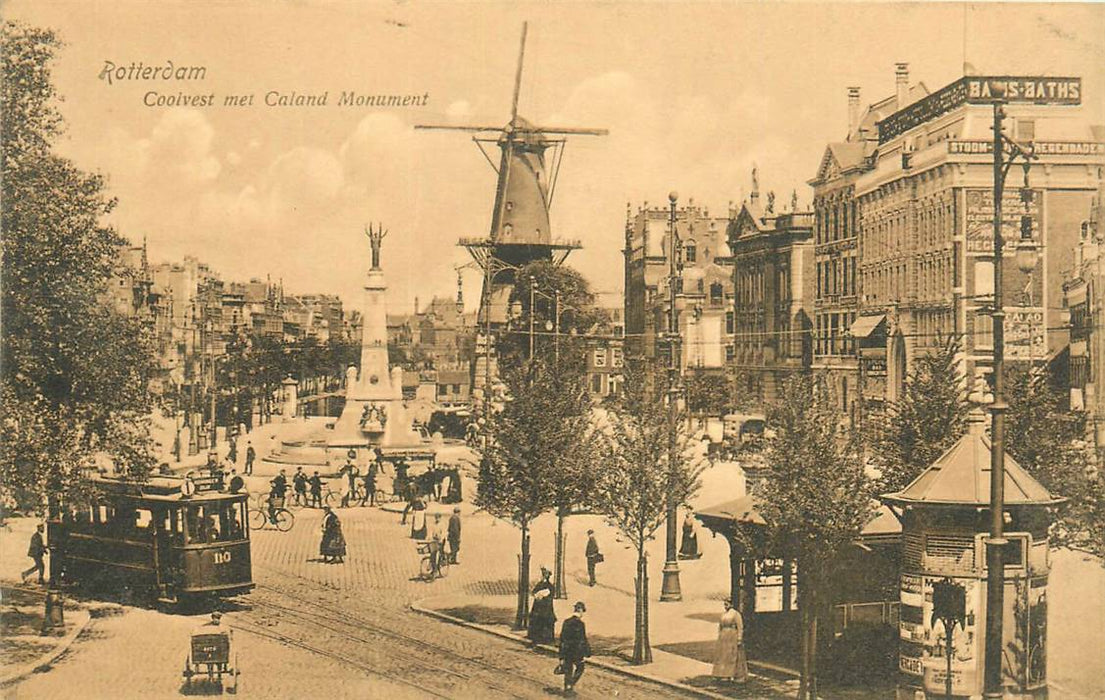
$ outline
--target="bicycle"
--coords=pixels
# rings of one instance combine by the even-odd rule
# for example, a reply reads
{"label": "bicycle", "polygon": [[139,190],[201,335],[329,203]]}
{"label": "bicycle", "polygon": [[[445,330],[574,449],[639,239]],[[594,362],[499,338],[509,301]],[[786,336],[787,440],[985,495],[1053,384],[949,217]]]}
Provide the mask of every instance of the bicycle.
{"label": "bicycle", "polygon": [[261,530],[271,525],[281,532],[287,532],[293,527],[295,519],[294,514],[284,507],[284,498],[274,500],[273,516],[270,520],[267,503],[261,507],[250,509],[248,515],[250,530]]}
{"label": "bicycle", "polygon": [[430,582],[434,580],[438,577],[444,578],[448,575],[449,559],[445,552],[443,544],[439,549],[437,554],[438,564],[437,576],[435,576],[433,562],[434,554],[431,547],[432,541],[427,541],[418,543],[418,553],[423,555],[420,564],[419,576],[423,581]]}

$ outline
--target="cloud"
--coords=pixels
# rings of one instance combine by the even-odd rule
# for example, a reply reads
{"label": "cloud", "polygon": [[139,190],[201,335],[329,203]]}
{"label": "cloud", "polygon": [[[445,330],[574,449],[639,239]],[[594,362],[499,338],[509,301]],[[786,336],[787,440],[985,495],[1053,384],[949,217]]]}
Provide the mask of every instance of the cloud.
{"label": "cloud", "polygon": [[306,209],[308,214],[317,214],[314,208],[331,202],[343,188],[344,176],[342,165],[331,152],[316,148],[298,147],[277,157],[267,171],[269,198],[275,213],[298,209]]}
{"label": "cloud", "polygon": [[146,166],[147,174],[174,180],[183,185],[205,184],[216,179],[221,171],[221,163],[211,152],[214,130],[204,114],[195,109],[168,109],[154,127],[150,137],[139,142],[147,154]]}
{"label": "cloud", "polygon": [[227,163],[233,166],[237,166],[242,162],[242,158],[237,151],[232,150],[226,153],[225,159]]}
{"label": "cloud", "polygon": [[446,115],[452,120],[463,120],[471,117],[473,113],[471,104],[466,100],[458,100],[451,103],[446,110]]}

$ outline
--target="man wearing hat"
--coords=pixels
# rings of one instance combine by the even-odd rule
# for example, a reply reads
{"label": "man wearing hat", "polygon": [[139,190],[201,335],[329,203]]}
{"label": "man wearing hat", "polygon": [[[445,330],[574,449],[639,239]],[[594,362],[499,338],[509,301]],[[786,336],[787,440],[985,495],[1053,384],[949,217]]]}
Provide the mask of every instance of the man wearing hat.
{"label": "man wearing hat", "polygon": [[594,530],[588,530],[588,539],[585,552],[588,567],[589,583],[592,587],[596,585],[595,567],[597,563],[604,561],[604,556],[600,553],[598,544],[594,534]]}
{"label": "man wearing hat", "polygon": [[450,563],[455,564],[459,564],[458,557],[461,541],[461,531],[460,506],[455,506],[448,522],[447,539],[449,546],[449,551]]}
{"label": "man wearing hat", "polygon": [[584,658],[590,656],[591,652],[586,634],[586,627],[582,617],[586,610],[585,604],[581,601],[574,603],[573,614],[562,625],[559,650],[560,666],[564,676],[564,690],[566,694],[573,693],[573,688],[580,678],[584,670]]}

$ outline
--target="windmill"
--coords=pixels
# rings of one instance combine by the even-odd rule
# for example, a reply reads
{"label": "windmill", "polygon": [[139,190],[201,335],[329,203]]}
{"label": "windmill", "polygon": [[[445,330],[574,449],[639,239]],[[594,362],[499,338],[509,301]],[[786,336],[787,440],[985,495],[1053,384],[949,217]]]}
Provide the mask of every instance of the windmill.
{"label": "windmill", "polygon": [[[478,384],[482,373],[490,384],[490,339],[492,331],[506,323],[509,298],[517,270],[534,261],[547,260],[559,265],[580,245],[577,241],[555,241],[551,235],[549,215],[567,135],[607,135],[607,129],[554,127],[534,125],[519,115],[518,110],[527,28],[527,23],[523,23],[521,42],[514,84],[510,121],[504,126],[415,125],[416,129],[473,132],[473,140],[498,176],[490,230],[487,238],[463,238],[457,243],[467,249],[483,274],[483,281],[478,321],[484,336],[477,343],[477,355],[484,354],[486,373],[476,372]],[[493,143],[502,151],[497,167],[488,150]]]}

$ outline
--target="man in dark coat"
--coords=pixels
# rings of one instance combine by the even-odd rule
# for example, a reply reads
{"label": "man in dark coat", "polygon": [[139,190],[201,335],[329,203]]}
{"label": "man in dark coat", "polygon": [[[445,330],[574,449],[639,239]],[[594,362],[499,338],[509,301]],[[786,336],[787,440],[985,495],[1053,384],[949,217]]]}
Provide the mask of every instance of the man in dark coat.
{"label": "man in dark coat", "polygon": [[461,541],[461,527],[460,508],[455,506],[448,522],[447,539],[449,547],[450,564],[459,564],[458,557]]}
{"label": "man in dark coat", "polygon": [[241,475],[237,473],[236,469],[232,469],[230,474],[229,485],[229,492],[233,494],[241,493],[245,488],[244,481]]}
{"label": "man in dark coat", "polygon": [[256,452],[250,441],[247,441],[247,447],[245,455],[245,462],[244,473],[250,476],[253,472],[253,467],[256,456]]}
{"label": "man in dark coat", "polygon": [[588,530],[588,539],[585,552],[588,567],[589,583],[592,587],[596,585],[596,581],[595,568],[596,564],[604,560],[602,554],[600,553],[598,544],[593,530]]}
{"label": "man in dark coat", "polygon": [[322,507],[322,481],[317,470],[315,471],[309,480],[310,490],[310,507]]}
{"label": "man in dark coat", "polygon": [[581,601],[575,603],[573,615],[563,622],[561,631],[559,655],[564,678],[564,690],[566,694],[574,692],[573,688],[583,674],[584,668],[584,658],[592,655],[587,638],[585,624],[582,619],[582,615],[586,612],[586,605]]}
{"label": "man in dark coat", "polygon": [[304,506],[308,505],[307,493],[308,479],[301,466],[296,468],[296,471],[292,478],[293,484],[295,502],[297,505]]}
{"label": "man in dark coat", "polygon": [[362,479],[363,492],[360,506],[365,506],[370,504],[376,506],[376,483],[377,465],[373,462],[368,468]]}
{"label": "man in dark coat", "polygon": [[285,496],[288,485],[285,470],[282,469],[270,482],[271,488],[268,509],[270,520],[274,525],[276,522],[276,508],[278,503],[283,506]]}
{"label": "man in dark coat", "polygon": [[44,575],[45,569],[43,558],[47,550],[43,537],[44,525],[38,524],[35,531],[31,537],[27,556],[33,559],[34,565],[21,573],[21,579],[25,582],[30,575],[37,571],[38,575],[38,581],[41,585],[45,583]]}

